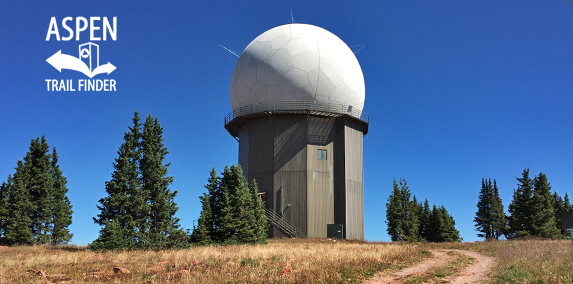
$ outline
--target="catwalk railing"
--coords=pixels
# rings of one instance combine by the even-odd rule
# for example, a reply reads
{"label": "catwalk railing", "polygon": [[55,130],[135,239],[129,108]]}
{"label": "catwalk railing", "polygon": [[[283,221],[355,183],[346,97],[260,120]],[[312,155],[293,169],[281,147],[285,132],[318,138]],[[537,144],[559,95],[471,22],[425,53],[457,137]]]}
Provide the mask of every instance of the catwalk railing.
{"label": "catwalk railing", "polygon": [[224,117],[225,125],[226,125],[234,119],[240,117],[265,112],[288,113],[309,113],[338,114],[351,116],[369,124],[369,116],[364,112],[352,106],[335,103],[329,103],[305,101],[275,101],[273,102],[263,102],[234,109],[234,110]]}

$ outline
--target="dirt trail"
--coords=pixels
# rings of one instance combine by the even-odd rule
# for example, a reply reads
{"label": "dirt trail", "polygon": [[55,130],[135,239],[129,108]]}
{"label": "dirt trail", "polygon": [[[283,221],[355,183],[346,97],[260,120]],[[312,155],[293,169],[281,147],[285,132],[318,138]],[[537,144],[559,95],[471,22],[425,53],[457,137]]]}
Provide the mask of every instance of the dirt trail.
{"label": "dirt trail", "polygon": [[423,275],[427,270],[437,266],[445,265],[452,257],[446,253],[452,251],[464,254],[471,257],[475,258],[475,262],[471,265],[452,276],[444,279],[445,280],[452,284],[456,284],[477,283],[488,279],[488,272],[494,265],[495,258],[491,257],[485,256],[477,252],[463,250],[445,249],[440,249],[438,250],[430,250],[434,257],[423,262],[413,267],[408,268],[389,274],[383,274],[375,276],[366,282],[368,284],[381,284],[400,283],[402,278],[412,275]]}

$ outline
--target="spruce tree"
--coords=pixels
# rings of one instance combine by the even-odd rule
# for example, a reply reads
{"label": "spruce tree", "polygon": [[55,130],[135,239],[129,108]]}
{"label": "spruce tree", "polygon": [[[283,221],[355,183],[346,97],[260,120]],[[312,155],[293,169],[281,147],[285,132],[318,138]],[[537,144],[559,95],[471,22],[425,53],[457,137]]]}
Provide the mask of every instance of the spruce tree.
{"label": "spruce tree", "polygon": [[404,240],[411,242],[419,241],[419,220],[416,214],[416,203],[410,199],[411,195],[409,188],[405,179],[400,179],[401,206],[404,216],[403,226],[404,236]]}
{"label": "spruce tree", "polygon": [[474,219],[476,230],[481,233],[478,233],[478,237],[482,237],[486,239],[493,237],[491,211],[492,211],[491,202],[492,191],[491,184],[491,180],[489,184],[486,180],[482,178],[482,184],[479,196],[478,205],[477,203],[478,210]]}
{"label": "spruce tree", "polygon": [[[499,191],[495,180],[494,178],[493,186],[491,189],[491,193],[490,200],[491,206],[492,228],[492,236],[497,240],[503,235],[507,233],[507,222],[503,206],[502,201],[499,195]],[[491,186],[491,182],[489,185]]]}
{"label": "spruce tree", "polygon": [[427,199],[426,198],[422,207],[422,212],[420,216],[420,236],[422,240],[429,241],[432,227],[430,225],[431,209],[430,211],[429,203]]}
{"label": "spruce tree", "polygon": [[52,195],[54,180],[51,171],[51,156],[49,153],[49,147],[43,135],[41,140],[38,138],[31,141],[30,149],[24,160],[25,171],[28,173],[28,179],[25,183],[25,188],[30,191],[31,200],[33,203],[34,211],[31,217],[33,222],[32,230],[34,234],[35,242],[41,244],[47,244],[51,242],[53,207],[53,202]]}
{"label": "spruce tree", "polygon": [[463,240],[460,238],[459,231],[455,227],[455,222],[453,218],[447,211],[444,206],[441,206],[439,210],[440,228],[439,226],[440,236],[439,242],[457,242]]}
{"label": "spruce tree", "polygon": [[5,234],[6,236],[6,227],[8,219],[9,213],[9,204],[8,199],[9,195],[9,191],[12,184],[12,178],[11,174],[7,177],[7,181],[3,182],[0,188],[0,244],[6,244]]}
{"label": "spruce tree", "polygon": [[529,176],[529,169],[523,169],[522,178],[517,178],[518,182],[518,186],[516,190],[514,190],[513,199],[509,206],[508,206],[510,214],[508,218],[508,238],[515,238],[531,236],[533,233],[532,224],[533,208],[532,210],[533,194],[533,181]]}
{"label": "spruce tree", "polygon": [[266,208],[262,200],[258,195],[259,191],[257,184],[255,179],[253,179],[249,186],[251,197],[251,204],[254,215],[255,237],[255,243],[266,243],[268,229],[269,227],[264,208]]}
{"label": "spruce tree", "polygon": [[70,200],[66,195],[69,189],[66,187],[67,181],[59,167],[58,162],[58,156],[55,146],[52,152],[51,170],[53,177],[52,200],[53,204],[52,211],[52,221],[53,225],[50,240],[52,245],[61,244],[65,244],[69,242],[73,236],[70,232],[68,227],[72,224],[72,206]]}
{"label": "spruce tree", "polygon": [[201,245],[208,245],[214,241],[210,238],[213,234],[213,225],[212,216],[211,205],[209,201],[209,196],[206,192],[200,198],[202,206],[202,210],[199,217],[197,227],[193,231],[191,238],[191,242]]}
{"label": "spruce tree", "polygon": [[89,248],[93,250],[101,250],[124,249],[133,248],[134,246],[133,239],[126,237],[125,233],[125,229],[121,227],[118,219],[112,219],[104,221],[102,229],[100,230],[100,234],[98,238],[89,244]]}
{"label": "spruce tree", "polygon": [[552,203],[554,211],[555,220],[556,226],[561,233],[561,237],[566,238],[568,234],[569,233],[565,230],[561,230],[562,220],[562,216],[565,210],[564,202],[562,197],[556,192],[554,192],[552,196]]}
{"label": "spruce tree", "polygon": [[262,201],[258,196],[258,187],[255,180],[248,186],[240,166],[225,167],[221,178],[218,177],[214,168],[212,169],[206,188],[209,192],[200,197],[202,204],[202,209],[197,227],[194,232],[191,241],[197,244],[206,244],[213,242],[228,244],[251,243],[266,243],[268,225]]}
{"label": "spruce tree", "polygon": [[401,205],[402,203],[402,194],[397,182],[393,179],[393,190],[391,194],[388,199],[388,203],[386,203],[386,214],[387,232],[390,236],[392,241],[405,241],[404,234],[403,226],[404,214],[403,209]]}
{"label": "spruce tree", "polygon": [[557,226],[554,213],[553,202],[553,197],[550,191],[551,187],[545,174],[541,173],[534,179],[533,201],[532,204],[534,215],[533,213],[532,223],[533,235],[538,237],[547,238],[560,238],[561,233]]}
{"label": "spruce tree", "polygon": [[[147,230],[147,221],[144,216],[147,216],[148,208],[145,195],[141,194],[141,183],[139,175],[138,165],[140,160],[140,151],[139,146],[141,134],[140,133],[140,120],[137,110],[132,120],[134,125],[124,135],[124,141],[118,151],[118,156],[113,164],[114,171],[111,180],[105,182],[105,188],[108,196],[100,199],[97,207],[100,211],[97,217],[93,218],[95,223],[103,227],[98,238],[91,247],[95,249],[112,247],[116,244],[122,244],[122,247],[134,247],[138,244],[145,247],[148,242],[146,234]],[[120,236],[126,240],[121,241],[116,240]],[[110,245],[105,243],[110,241]]]}
{"label": "spruce tree", "polygon": [[441,212],[439,208],[434,204],[430,213],[428,227],[428,232],[427,239],[425,239],[429,242],[441,242],[442,240],[442,232],[441,232],[443,225],[443,220]]}
{"label": "spruce tree", "polygon": [[173,181],[173,177],[167,175],[169,164],[163,164],[164,157],[169,153],[163,143],[163,129],[160,125],[157,116],[154,120],[149,114],[144,122],[141,144],[142,157],[140,163],[140,167],[142,183],[142,192],[148,196],[149,212],[148,220],[149,222],[149,230],[148,235],[152,243],[153,247],[169,247],[178,246],[186,242],[184,233],[179,224],[180,219],[175,216],[178,208],[174,200],[178,192],[169,190],[169,186]]}
{"label": "spruce tree", "polygon": [[230,170],[228,166],[226,166],[223,171],[217,196],[217,209],[218,215],[215,220],[215,224],[216,230],[215,235],[218,242],[230,242],[230,239],[234,232],[236,226],[234,220],[232,213],[232,209],[230,201],[230,193],[232,186],[230,179]]}
{"label": "spruce tree", "polygon": [[32,230],[33,220],[31,216],[35,216],[35,207],[29,192],[24,185],[28,178],[23,161],[18,161],[15,174],[14,174],[11,185],[9,186],[8,201],[9,214],[5,226],[6,233],[5,236],[6,244],[11,245],[17,245],[34,244],[34,235]]}

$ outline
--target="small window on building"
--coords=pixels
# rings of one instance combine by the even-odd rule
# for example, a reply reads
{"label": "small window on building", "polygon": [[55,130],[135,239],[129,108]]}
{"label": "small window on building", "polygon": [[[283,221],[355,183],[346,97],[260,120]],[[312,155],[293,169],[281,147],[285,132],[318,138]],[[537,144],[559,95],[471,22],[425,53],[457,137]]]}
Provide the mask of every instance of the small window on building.
{"label": "small window on building", "polygon": [[318,159],[321,160],[327,160],[327,150],[323,149],[318,149]]}

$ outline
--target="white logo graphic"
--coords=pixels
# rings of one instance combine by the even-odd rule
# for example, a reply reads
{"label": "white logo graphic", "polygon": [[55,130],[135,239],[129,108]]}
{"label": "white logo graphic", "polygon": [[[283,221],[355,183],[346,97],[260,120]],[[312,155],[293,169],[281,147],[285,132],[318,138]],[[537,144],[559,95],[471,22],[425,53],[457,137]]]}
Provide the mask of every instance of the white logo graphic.
{"label": "white logo graphic", "polygon": [[79,57],[77,58],[67,54],[63,54],[59,51],[47,59],[46,61],[59,71],[61,72],[61,69],[68,69],[80,72],[91,78],[99,74],[105,73],[109,74],[117,68],[110,63],[99,65],[99,45],[89,42],[79,46]]}

